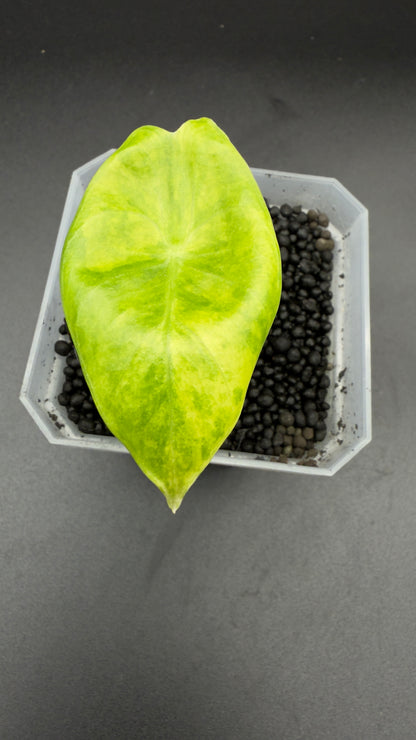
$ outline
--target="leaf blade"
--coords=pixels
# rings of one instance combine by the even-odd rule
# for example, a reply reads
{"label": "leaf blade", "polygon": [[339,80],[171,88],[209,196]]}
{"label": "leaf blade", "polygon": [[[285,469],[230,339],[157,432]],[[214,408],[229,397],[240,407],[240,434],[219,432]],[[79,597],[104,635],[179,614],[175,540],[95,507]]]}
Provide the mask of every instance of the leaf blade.
{"label": "leaf blade", "polygon": [[123,442],[145,473],[163,492],[172,510],[177,508],[185,494],[233,428],[239,416],[252,371],[278,307],[281,287],[280,257],[275,234],[267,208],[248,167],[224,133],[209,118],[186,122],[174,133],[147,126],[135,131],[101,168],[91,182],[69,232],[61,260],[61,289],[65,314],[93,399],[110,429]]}

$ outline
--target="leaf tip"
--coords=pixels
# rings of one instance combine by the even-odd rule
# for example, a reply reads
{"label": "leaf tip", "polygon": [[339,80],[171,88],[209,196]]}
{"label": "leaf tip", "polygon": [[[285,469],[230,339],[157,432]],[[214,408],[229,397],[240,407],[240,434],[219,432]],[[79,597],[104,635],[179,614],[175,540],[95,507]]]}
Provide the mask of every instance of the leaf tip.
{"label": "leaf tip", "polygon": [[184,494],[170,495],[166,493],[164,493],[168,505],[174,515],[178,510],[179,508],[180,507],[184,497]]}

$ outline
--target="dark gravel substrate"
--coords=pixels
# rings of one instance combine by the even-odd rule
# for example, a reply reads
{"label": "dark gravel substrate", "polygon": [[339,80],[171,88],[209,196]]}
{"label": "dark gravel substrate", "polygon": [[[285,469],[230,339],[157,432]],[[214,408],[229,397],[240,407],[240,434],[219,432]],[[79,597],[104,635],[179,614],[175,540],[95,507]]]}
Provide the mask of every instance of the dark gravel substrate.
{"label": "dark gravel substrate", "polygon": [[[275,457],[284,462],[293,457],[306,464],[314,464],[312,458],[318,454],[314,444],[324,440],[327,430],[325,421],[329,407],[326,398],[330,380],[328,373],[329,333],[332,327],[331,318],[333,311],[331,286],[334,242],[328,228],[328,216],[314,211],[304,212],[300,206],[281,205],[269,207],[280,247],[282,262],[283,286],[280,306],[255,368],[240,417],[232,433],[222,445],[222,449]],[[55,344],[55,351],[66,358],[63,387],[58,397],[59,404],[66,407],[68,418],[76,424],[83,434],[112,435],[99,415],[84,379],[78,358],[64,321],[60,328],[61,338]]]}

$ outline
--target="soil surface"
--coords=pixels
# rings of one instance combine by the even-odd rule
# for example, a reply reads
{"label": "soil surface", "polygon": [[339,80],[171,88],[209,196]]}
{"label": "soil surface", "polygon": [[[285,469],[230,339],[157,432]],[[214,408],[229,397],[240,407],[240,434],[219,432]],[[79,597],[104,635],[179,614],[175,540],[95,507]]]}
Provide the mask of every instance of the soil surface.
{"label": "soil surface", "polygon": [[[317,452],[315,445],[325,439],[327,431],[326,423],[329,407],[326,398],[329,385],[331,366],[328,361],[330,343],[329,334],[332,327],[331,316],[334,311],[331,292],[334,241],[328,227],[329,221],[326,214],[312,210],[305,212],[300,204],[292,206],[286,203],[280,206],[268,205],[281,252],[283,284],[280,306],[257,363],[250,382],[240,417],[234,429],[221,448],[225,450],[252,453],[286,462],[291,458],[296,458],[300,464],[314,465]],[[61,337],[55,343],[55,352],[66,358],[61,392],[58,396],[59,403],[66,408],[68,417],[78,428],[82,434],[111,435],[110,431],[98,413],[85,380],[77,354],[64,319],[59,329]]]}

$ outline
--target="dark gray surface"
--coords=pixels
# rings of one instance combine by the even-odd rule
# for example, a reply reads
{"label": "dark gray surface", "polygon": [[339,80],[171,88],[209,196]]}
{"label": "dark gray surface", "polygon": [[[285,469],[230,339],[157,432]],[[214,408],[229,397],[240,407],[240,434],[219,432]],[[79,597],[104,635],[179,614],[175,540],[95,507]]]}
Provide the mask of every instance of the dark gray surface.
{"label": "dark gray surface", "polygon": [[[416,664],[415,323],[414,288],[416,269],[414,192],[416,139],[415,14],[411,1],[384,12],[378,3],[308,2],[204,3],[200,2],[161,3],[44,3],[4,2],[2,85],[1,307],[0,650],[0,735],[3,740],[91,738],[346,740],[413,740],[416,736]],[[49,446],[17,400],[70,175],[77,166],[121,142],[135,127],[150,122],[173,130],[189,117],[214,117],[252,166],[337,177],[370,210],[374,442],[331,480],[209,467],[193,487],[176,516],[171,515],[162,498],[127,456],[95,454]]]}

